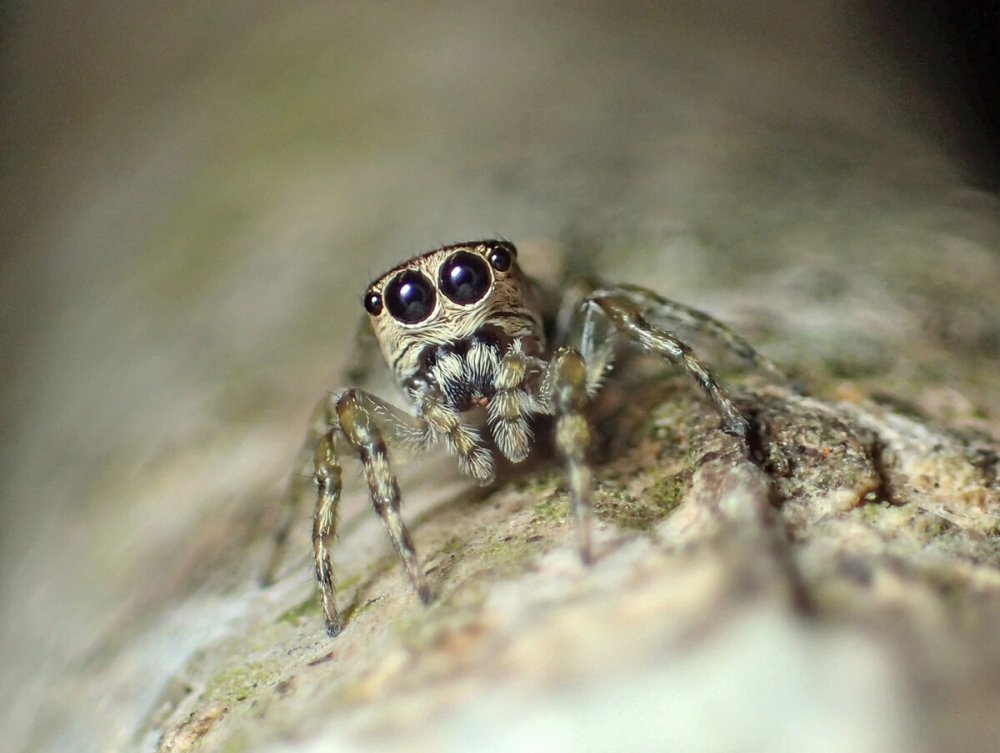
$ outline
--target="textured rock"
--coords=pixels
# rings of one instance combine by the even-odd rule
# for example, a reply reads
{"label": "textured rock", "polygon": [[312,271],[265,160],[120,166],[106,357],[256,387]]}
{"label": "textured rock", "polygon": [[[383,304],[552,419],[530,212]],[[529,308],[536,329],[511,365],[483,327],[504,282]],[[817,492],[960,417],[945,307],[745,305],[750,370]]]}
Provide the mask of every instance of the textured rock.
{"label": "textured rock", "polygon": [[[1000,223],[996,196],[975,189],[959,171],[933,100],[896,72],[863,24],[836,3],[700,3],[448,4],[420,13],[407,4],[296,3],[294,7],[221,2],[71,9],[27,6],[8,15],[3,219],[7,237],[0,296],[3,315],[2,434],[2,745],[28,751],[590,750],[986,751],[1000,738],[1000,498],[998,464]],[[406,515],[437,599],[423,609],[404,577],[350,464],[335,566],[348,625],[335,641],[324,635],[309,570],[307,504],[276,586],[257,587],[289,467],[313,402],[356,367],[349,350],[364,284],[405,255],[439,243],[500,233],[518,243],[524,263],[552,277],[560,265],[648,285],[728,321],[790,374],[794,388],[764,374],[741,374],[705,342],[698,349],[719,365],[754,427],[748,445],[718,432],[718,420],[687,379],[639,361],[619,368],[597,414],[601,448],[595,473],[596,563],[581,566],[561,474],[544,453],[488,490],[470,488],[441,457],[400,465]]]}

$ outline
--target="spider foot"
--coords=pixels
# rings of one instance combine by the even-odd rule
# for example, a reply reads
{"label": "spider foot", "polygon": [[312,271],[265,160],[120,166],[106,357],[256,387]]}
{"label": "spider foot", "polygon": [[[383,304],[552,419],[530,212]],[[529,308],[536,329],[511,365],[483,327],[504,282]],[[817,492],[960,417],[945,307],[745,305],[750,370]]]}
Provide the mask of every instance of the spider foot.
{"label": "spider foot", "polygon": [[335,638],[342,632],[343,628],[342,622],[338,619],[332,622],[327,621],[326,626],[326,632],[330,638]]}
{"label": "spider foot", "polygon": [[741,415],[736,417],[728,417],[724,419],[721,426],[721,430],[725,433],[729,435],[742,438],[746,438],[750,429],[749,421]]}
{"label": "spider foot", "polygon": [[425,606],[430,604],[433,602],[434,598],[433,594],[428,584],[424,583],[417,587],[417,592],[421,601]]}

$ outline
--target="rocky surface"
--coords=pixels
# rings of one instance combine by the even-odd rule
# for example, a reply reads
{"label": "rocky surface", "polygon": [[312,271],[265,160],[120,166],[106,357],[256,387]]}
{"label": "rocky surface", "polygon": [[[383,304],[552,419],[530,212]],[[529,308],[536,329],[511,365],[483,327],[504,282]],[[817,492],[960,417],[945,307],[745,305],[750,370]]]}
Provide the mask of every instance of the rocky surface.
{"label": "rocky surface", "polygon": [[[419,13],[404,4],[224,3],[14,9],[6,16],[4,217],[2,449],[2,747],[20,751],[574,750],[995,751],[1000,731],[1000,503],[998,464],[1000,223],[997,200],[961,174],[948,119],[918,85],[898,74],[865,21],[834,3],[766,3],[745,12],[728,3],[443,4]],[[791,384],[738,370],[704,342],[754,426],[748,444],[719,433],[717,418],[685,377],[641,363],[618,371],[602,414],[595,483],[597,561],[580,564],[561,474],[543,453],[484,491],[467,486],[441,457],[400,464],[405,510],[437,600],[422,608],[395,560],[351,465],[335,560],[348,625],[335,641],[324,635],[310,578],[307,503],[276,586],[257,586],[291,462],[312,403],[354,366],[349,346],[367,279],[410,253],[450,241],[501,234],[518,243],[526,265],[549,277],[560,264],[650,286],[728,321],[791,375]]]}

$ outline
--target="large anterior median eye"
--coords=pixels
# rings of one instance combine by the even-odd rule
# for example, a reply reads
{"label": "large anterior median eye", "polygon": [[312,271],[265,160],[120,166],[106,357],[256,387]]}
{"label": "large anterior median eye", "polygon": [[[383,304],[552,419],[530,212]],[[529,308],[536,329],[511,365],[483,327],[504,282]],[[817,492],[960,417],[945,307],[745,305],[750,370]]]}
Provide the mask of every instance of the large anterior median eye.
{"label": "large anterior median eye", "polygon": [[459,304],[471,304],[483,298],[491,284],[491,277],[488,265],[481,257],[461,250],[452,256],[441,266],[439,282],[440,290],[451,300]]}
{"label": "large anterior median eye", "polygon": [[409,270],[396,275],[384,289],[384,302],[390,314],[398,321],[409,324],[417,323],[427,318],[435,307],[435,292],[431,281],[419,271]]}

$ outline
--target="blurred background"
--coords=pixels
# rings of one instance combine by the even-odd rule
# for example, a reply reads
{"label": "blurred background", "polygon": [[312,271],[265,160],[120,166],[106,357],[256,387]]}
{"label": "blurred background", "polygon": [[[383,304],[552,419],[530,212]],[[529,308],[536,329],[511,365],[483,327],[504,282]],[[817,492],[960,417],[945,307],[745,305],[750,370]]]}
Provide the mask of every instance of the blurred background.
{"label": "blurred background", "polygon": [[81,666],[112,660],[137,625],[165,619],[171,600],[210,580],[214,589],[247,581],[262,561],[261,542],[313,401],[341,383],[363,290],[370,278],[409,255],[448,242],[501,235],[519,244],[528,267],[593,266],[609,278],[647,283],[738,325],[771,356],[801,374],[831,374],[918,402],[951,422],[995,420],[1000,323],[996,189],[1000,184],[996,5],[991,3],[735,2],[319,2],[95,2],[0,3],[0,317],[0,583],[3,744],[16,749],[111,750],[123,744],[186,648],[176,646],[142,666],[147,682],[96,683],[99,700],[86,720],[53,688]]}

